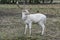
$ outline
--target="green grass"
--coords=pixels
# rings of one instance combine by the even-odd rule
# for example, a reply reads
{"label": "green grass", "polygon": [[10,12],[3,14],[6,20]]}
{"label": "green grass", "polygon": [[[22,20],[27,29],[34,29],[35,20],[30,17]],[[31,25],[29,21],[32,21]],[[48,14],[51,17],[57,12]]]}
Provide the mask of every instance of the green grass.
{"label": "green grass", "polygon": [[[32,35],[29,35],[28,30],[27,33],[28,34],[24,35],[24,23],[22,19],[21,21],[21,15],[20,17],[21,13],[20,15],[21,11],[22,10],[20,9],[15,5],[10,5],[6,6],[8,5],[6,4],[4,5],[0,5],[0,12],[2,12],[3,14],[0,13],[0,40],[60,40],[60,17],[59,16],[60,12],[60,8],[59,4],[53,5],[28,5],[31,6],[26,8],[32,8],[31,11],[32,13],[37,11],[38,10],[42,13],[46,13],[55,15],[55,13],[57,17],[50,17],[52,18],[48,17],[47,19],[45,32],[43,36],[41,34],[41,26],[40,28],[37,24],[33,24],[32,27]],[[23,5],[20,5],[21,9],[22,8]],[[10,15],[5,15],[5,14],[9,14]],[[9,7],[7,6],[11,6],[12,7]],[[27,6],[27,5],[26,4],[26,6]],[[14,7],[13,8],[13,6],[14,6]],[[34,7],[35,6],[37,7]],[[39,7],[38,8],[38,6],[39,6]]]}
{"label": "green grass", "polygon": [[[39,5],[39,4],[38,5],[25,5],[27,9],[28,8],[28,9],[31,8],[31,13],[35,13],[38,9],[41,13],[52,14],[59,16],[60,15],[60,4],[47,4],[46,6],[45,4]],[[20,13],[21,11],[20,10],[21,10],[20,8],[23,8],[24,7],[24,5],[19,5],[20,6],[20,8],[17,7],[17,5],[12,5],[11,4],[9,5],[9,4],[5,4],[3,5],[3,4],[0,4],[0,9],[4,11],[4,9],[9,9],[7,10],[9,12],[9,10],[11,10],[11,13],[13,11],[13,12],[17,12]],[[20,11],[20,12],[19,12]]]}
{"label": "green grass", "polygon": [[[20,16],[15,16],[17,15],[13,16],[10,17],[9,15],[7,18],[7,15],[4,19],[2,16],[2,20],[0,22],[0,39],[3,40],[59,40],[60,34],[60,18],[59,17],[53,18],[47,18],[46,29],[45,28],[45,33],[42,37],[41,34],[40,30],[41,32],[41,26],[40,28],[37,24],[33,24],[32,29],[32,33],[31,37],[28,33],[28,30],[27,33],[28,34],[24,35],[24,24],[22,20],[21,21]],[[6,19],[7,21],[8,22],[5,21]],[[17,20],[18,20],[18,21],[17,22]],[[9,23],[9,21],[10,21],[10,22]],[[8,23],[10,24],[7,24]]]}

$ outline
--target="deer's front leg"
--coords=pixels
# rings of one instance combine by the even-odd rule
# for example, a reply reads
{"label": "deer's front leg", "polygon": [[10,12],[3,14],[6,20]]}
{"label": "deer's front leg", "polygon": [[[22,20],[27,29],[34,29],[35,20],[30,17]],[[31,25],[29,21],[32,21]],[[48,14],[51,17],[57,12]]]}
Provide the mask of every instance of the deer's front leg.
{"label": "deer's front leg", "polygon": [[29,23],[29,32],[31,36],[31,29],[32,23]]}
{"label": "deer's front leg", "polygon": [[25,35],[28,27],[27,23],[25,26],[25,31],[24,33]]}

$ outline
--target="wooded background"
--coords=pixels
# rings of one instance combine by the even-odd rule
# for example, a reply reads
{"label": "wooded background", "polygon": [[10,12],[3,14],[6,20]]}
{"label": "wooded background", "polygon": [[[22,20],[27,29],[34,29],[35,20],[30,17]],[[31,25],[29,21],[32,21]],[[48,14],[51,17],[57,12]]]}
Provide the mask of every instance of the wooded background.
{"label": "wooded background", "polygon": [[60,3],[60,0],[0,0],[0,4],[16,4],[18,1],[19,4],[23,4],[25,1],[25,4],[35,4],[46,3]]}

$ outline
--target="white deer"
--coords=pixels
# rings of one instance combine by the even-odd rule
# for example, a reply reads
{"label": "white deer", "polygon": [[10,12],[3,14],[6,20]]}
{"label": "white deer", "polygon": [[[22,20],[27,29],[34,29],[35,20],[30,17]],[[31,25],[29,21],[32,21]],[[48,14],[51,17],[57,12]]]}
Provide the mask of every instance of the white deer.
{"label": "white deer", "polygon": [[22,13],[22,20],[23,18],[25,25],[26,23],[25,27],[25,31],[24,34],[26,34],[27,28],[28,26],[29,28],[29,32],[31,35],[31,29],[33,21],[35,23],[39,23],[37,24],[41,25],[42,29],[42,36],[44,33],[45,26],[46,20],[46,16],[44,14],[38,13],[33,14],[29,14],[29,11],[27,10],[23,10]]}

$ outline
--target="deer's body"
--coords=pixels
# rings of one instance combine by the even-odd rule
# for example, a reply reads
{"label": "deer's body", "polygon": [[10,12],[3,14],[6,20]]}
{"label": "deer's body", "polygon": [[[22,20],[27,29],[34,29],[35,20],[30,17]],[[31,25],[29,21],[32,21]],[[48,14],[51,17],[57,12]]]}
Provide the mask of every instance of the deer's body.
{"label": "deer's body", "polygon": [[[45,25],[44,25],[46,22],[46,16],[45,15],[40,13],[32,14],[28,14],[28,11],[27,13],[28,9],[27,11],[23,12],[22,10],[22,18],[24,21],[26,25],[25,26],[25,30],[24,34],[26,34],[27,27],[29,27],[29,29],[30,31],[29,31],[31,35],[31,30],[32,25],[33,21],[35,23],[39,23],[37,24],[41,25],[42,29],[42,36],[44,33]],[[29,15],[26,15],[27,14]]]}

